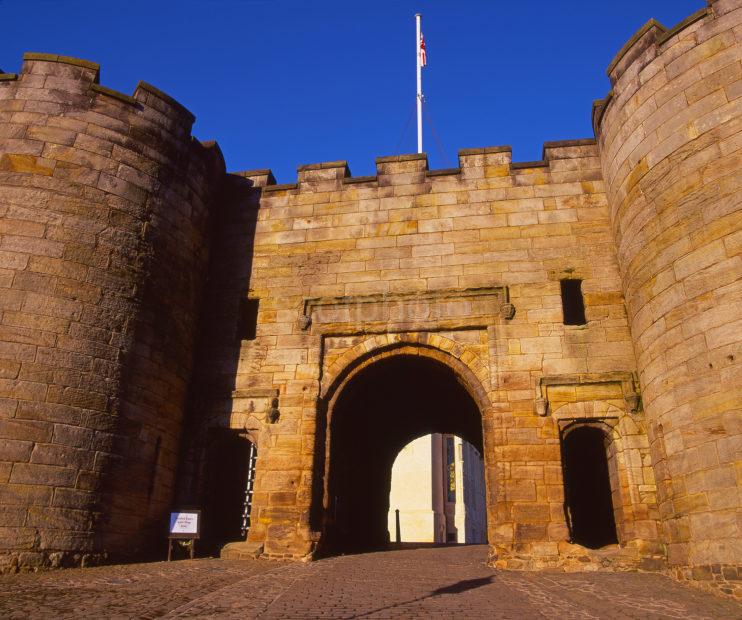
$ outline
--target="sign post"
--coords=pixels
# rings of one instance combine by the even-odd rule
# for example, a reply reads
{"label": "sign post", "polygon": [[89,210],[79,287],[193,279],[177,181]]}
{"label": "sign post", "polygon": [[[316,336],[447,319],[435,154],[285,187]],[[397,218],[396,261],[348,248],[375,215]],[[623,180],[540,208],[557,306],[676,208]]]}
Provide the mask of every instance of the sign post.
{"label": "sign post", "polygon": [[190,540],[190,559],[194,559],[195,545],[195,541],[200,538],[201,522],[201,510],[181,510],[179,511],[170,513],[167,561],[171,561],[173,542],[176,540]]}

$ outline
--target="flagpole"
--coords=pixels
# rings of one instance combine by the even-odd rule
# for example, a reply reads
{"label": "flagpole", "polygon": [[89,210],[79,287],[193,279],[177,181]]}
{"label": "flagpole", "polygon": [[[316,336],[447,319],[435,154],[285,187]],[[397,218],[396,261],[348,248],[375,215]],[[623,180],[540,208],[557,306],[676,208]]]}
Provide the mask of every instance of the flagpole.
{"label": "flagpole", "polygon": [[415,16],[416,20],[416,55],[417,63],[416,67],[417,75],[417,143],[418,153],[423,153],[422,136],[422,83],[421,60],[421,51],[420,47],[421,41],[421,14],[417,13]]}

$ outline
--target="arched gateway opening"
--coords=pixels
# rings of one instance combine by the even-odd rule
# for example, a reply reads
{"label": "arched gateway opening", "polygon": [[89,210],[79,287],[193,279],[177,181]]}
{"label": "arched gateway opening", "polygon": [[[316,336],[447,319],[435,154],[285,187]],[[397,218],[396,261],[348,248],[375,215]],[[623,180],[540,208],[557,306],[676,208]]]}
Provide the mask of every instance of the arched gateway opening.
{"label": "arched gateway opening", "polygon": [[328,552],[361,551],[385,547],[389,542],[388,517],[392,466],[400,450],[413,439],[429,433],[446,433],[462,437],[483,454],[482,416],[479,408],[457,373],[445,363],[422,355],[398,354],[379,359],[363,367],[343,383],[330,402],[324,422],[318,430],[326,442],[322,510],[323,548]]}

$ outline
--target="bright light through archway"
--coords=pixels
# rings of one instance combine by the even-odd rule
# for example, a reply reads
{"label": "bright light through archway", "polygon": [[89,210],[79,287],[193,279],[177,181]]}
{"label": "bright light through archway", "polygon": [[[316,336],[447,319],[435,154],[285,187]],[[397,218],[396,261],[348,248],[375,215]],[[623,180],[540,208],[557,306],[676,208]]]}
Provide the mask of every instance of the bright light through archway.
{"label": "bright light through archway", "polygon": [[408,443],[398,454],[393,465],[389,503],[388,525],[390,541],[402,543],[412,542],[429,543],[485,543],[487,539],[484,470],[482,457],[476,448],[456,435],[435,433],[422,436]]}

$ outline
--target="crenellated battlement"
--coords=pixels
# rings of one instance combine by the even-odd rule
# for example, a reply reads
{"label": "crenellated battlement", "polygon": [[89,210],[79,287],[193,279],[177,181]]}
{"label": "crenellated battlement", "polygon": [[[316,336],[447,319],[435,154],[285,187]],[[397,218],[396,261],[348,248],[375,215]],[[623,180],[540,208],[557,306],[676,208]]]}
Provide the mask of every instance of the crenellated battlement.
{"label": "crenellated battlement", "polygon": [[[727,13],[734,8],[729,0],[707,0],[708,6],[695,12],[672,27],[668,28],[654,19],[647,21],[626,43],[615,56],[606,69],[612,88],[605,98],[594,101],[592,108],[592,122],[595,135],[599,133],[602,120],[607,109],[616,96],[630,97],[641,84],[653,78],[661,67],[653,68],[657,64],[654,60],[681,39],[687,37],[691,39],[701,22],[714,19]],[[688,41],[688,48],[703,41]]]}
{"label": "crenellated battlement", "polygon": [[3,87],[31,89],[27,94],[36,94],[35,100],[78,106],[87,103],[91,108],[102,107],[108,116],[123,116],[132,112],[137,112],[148,121],[176,134],[189,134],[196,118],[188,109],[166,93],[146,82],[140,80],[131,96],[100,84],[100,65],[92,61],[61,55],[29,52],[24,54],[20,73],[0,73],[0,84],[4,83]]}
{"label": "crenellated battlement", "polygon": [[301,165],[297,169],[297,182],[277,184],[274,176],[270,169],[242,171],[235,174],[252,180],[255,186],[268,193],[296,190],[303,191],[324,191],[342,188],[349,185],[361,185],[382,186],[408,183],[411,175],[419,177],[420,181],[442,177],[465,179],[487,178],[487,175],[501,177],[519,175],[534,168],[548,173],[554,161],[586,157],[598,157],[597,144],[594,139],[577,139],[572,140],[544,142],[542,150],[542,159],[536,161],[512,162],[512,147],[508,145],[463,149],[458,152],[458,168],[430,169],[427,154],[407,154],[376,157],[376,175],[353,177],[346,160],[342,160]]}
{"label": "crenellated battlement", "polygon": [[[19,73],[0,73],[0,98],[21,100],[23,111],[66,117],[70,120],[51,122],[61,126],[55,131],[37,128],[26,130],[29,139],[37,141],[23,147],[23,157],[40,156],[53,159],[62,146],[97,151],[112,158],[115,149],[125,149],[156,158],[161,164],[179,165],[169,154],[185,149],[191,152],[191,163],[203,167],[212,180],[221,178],[225,172],[224,158],[218,145],[213,141],[202,143],[192,136],[191,130],[196,118],[188,109],[166,93],[146,82],[140,80],[131,96],[100,84],[100,64],[88,60],[54,54],[26,52]],[[113,140],[118,145],[109,149],[106,142],[95,146],[85,134],[83,123],[92,123],[96,139]],[[83,163],[80,157],[75,157],[69,152],[70,164]],[[131,162],[131,155],[126,155],[127,163],[138,169],[142,165]],[[113,161],[109,161],[107,174],[115,169]],[[143,188],[151,190],[152,182],[145,182]],[[111,132],[124,137],[114,139]],[[138,170],[147,173],[148,168]],[[13,158],[12,148],[8,155]]]}
{"label": "crenellated battlement", "polygon": [[631,65],[638,61],[645,65],[653,59],[660,47],[670,39],[701,19],[713,14],[711,7],[700,9],[669,29],[654,19],[647,21],[627,42],[610,62],[606,73],[614,86],[624,75]]}
{"label": "crenellated battlement", "polygon": [[[98,84],[100,69],[100,64],[88,60],[67,56],[54,54],[31,52],[26,52],[23,57],[23,62],[22,73],[31,73],[45,75],[55,75],[58,71],[52,68],[55,64],[59,64],[59,71],[69,76],[73,76],[81,78],[87,78]],[[41,70],[33,63],[54,63],[47,68],[52,70]],[[61,69],[62,66],[79,68],[79,71],[65,71]]]}

